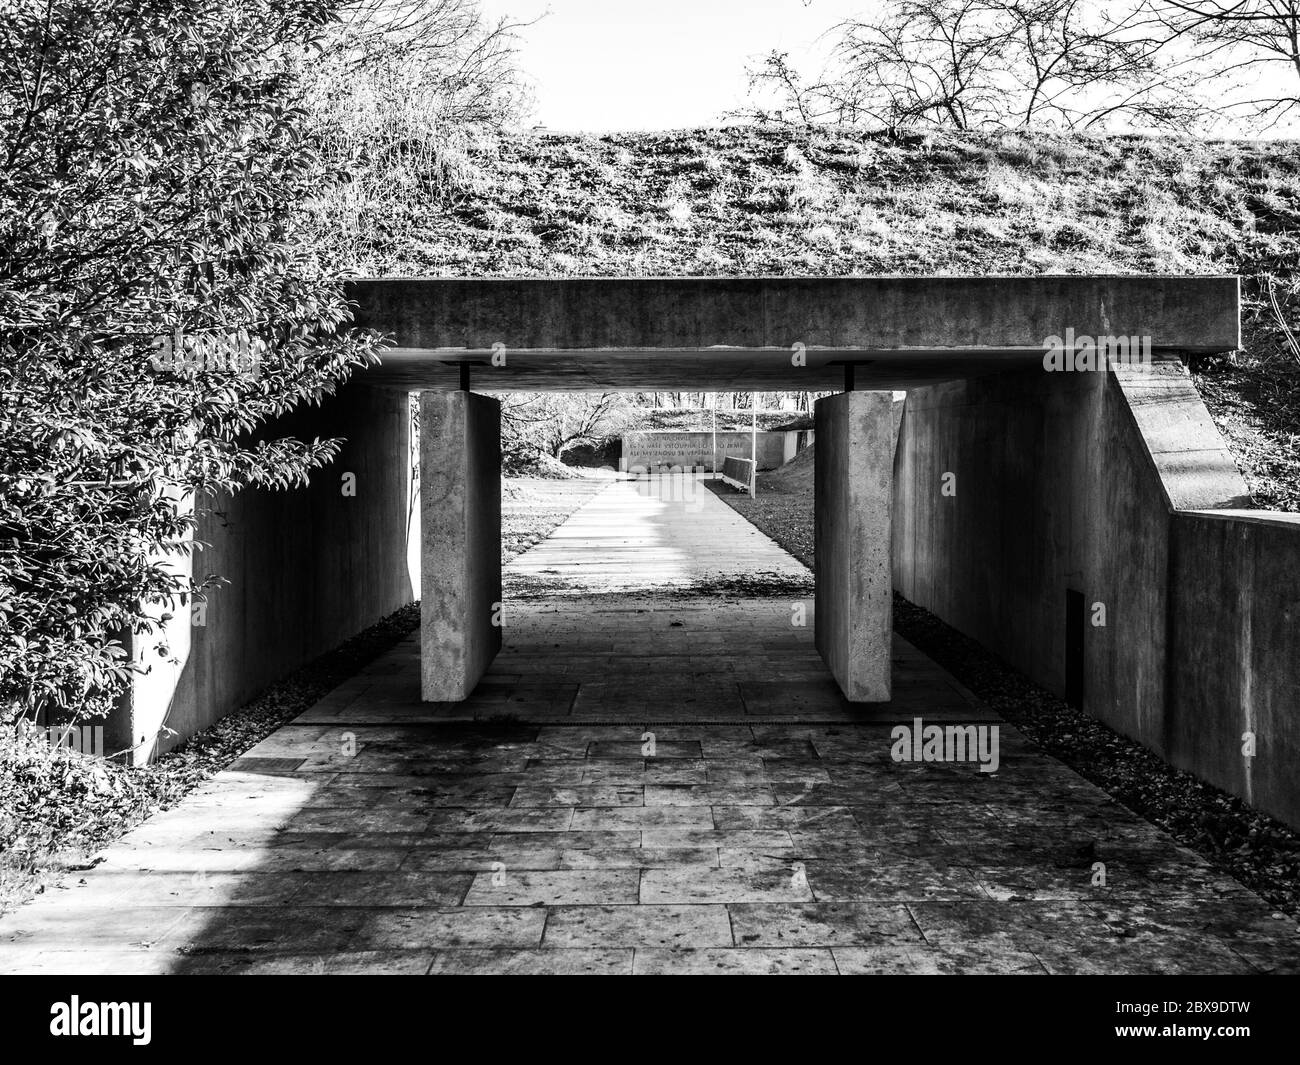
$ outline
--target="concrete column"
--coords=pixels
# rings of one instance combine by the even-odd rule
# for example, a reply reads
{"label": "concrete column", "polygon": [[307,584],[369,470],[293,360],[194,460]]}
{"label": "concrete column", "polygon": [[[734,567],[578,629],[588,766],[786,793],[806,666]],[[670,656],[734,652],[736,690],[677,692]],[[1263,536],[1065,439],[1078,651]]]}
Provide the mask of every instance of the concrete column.
{"label": "concrete column", "polygon": [[502,598],[500,480],[500,404],[494,399],[464,391],[421,393],[421,446],[420,457],[422,560],[421,657],[422,695],[423,701],[459,701],[468,697],[501,647],[500,614]]}
{"label": "concrete column", "polygon": [[892,579],[891,566],[893,441],[891,392],[853,391],[816,401],[815,526],[816,594],[815,645],[847,698],[856,702],[882,702],[891,699]]}

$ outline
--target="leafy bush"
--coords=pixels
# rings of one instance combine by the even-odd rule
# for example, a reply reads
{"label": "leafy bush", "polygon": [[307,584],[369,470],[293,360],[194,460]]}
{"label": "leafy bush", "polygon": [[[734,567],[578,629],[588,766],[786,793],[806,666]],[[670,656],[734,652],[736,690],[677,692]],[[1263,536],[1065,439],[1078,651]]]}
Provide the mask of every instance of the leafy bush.
{"label": "leafy bush", "polygon": [[15,0],[0,15],[0,431],[0,708],[7,713],[103,713],[130,675],[121,636],[151,631],[159,609],[178,609],[211,582],[179,576],[166,562],[167,553],[188,550],[193,521],[188,505],[218,491],[299,483],[338,452],[335,441],[259,438],[254,428],[306,401],[317,401],[353,370],[373,360],[374,339],[344,332],[349,317],[339,281],[302,247],[302,206],[333,178],[307,133],[303,75],[333,16],[327,0]]}

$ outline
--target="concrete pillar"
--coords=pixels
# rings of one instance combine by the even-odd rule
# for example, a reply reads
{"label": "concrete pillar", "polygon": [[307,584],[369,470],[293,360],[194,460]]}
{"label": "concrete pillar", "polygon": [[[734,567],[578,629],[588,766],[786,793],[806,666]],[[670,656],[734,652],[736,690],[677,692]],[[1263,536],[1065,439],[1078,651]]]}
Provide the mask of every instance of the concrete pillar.
{"label": "concrete pillar", "polygon": [[891,699],[892,579],[891,566],[893,441],[891,392],[853,391],[816,401],[815,526],[816,593],[815,630],[816,647],[847,698],[856,702],[882,702]]}
{"label": "concrete pillar", "polygon": [[422,698],[426,701],[459,701],[469,696],[502,645],[500,614],[502,600],[500,480],[500,404],[494,399],[464,391],[421,393],[420,456],[422,559],[421,658]]}

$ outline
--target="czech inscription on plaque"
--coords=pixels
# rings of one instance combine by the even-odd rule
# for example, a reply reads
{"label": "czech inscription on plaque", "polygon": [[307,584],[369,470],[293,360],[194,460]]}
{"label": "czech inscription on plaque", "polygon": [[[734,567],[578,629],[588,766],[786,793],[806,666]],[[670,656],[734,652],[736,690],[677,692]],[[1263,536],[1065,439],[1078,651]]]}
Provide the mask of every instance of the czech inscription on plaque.
{"label": "czech inscription on plaque", "polygon": [[[653,470],[662,467],[702,467],[710,471],[720,469],[726,457],[750,459],[752,446],[751,433],[741,431],[721,431],[716,434],[716,456],[714,449],[714,435],[710,432],[644,431],[623,434],[622,443],[622,457],[625,469]],[[759,469],[773,469],[785,462],[786,432],[759,432],[757,436]]]}

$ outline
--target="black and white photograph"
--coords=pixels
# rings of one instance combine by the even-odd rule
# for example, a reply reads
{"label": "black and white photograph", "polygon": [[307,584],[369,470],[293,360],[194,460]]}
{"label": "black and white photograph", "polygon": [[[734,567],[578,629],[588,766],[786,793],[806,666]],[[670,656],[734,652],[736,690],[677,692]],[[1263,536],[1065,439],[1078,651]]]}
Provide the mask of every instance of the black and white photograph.
{"label": "black and white photograph", "polygon": [[1284,978],[1300,968],[1300,1],[1269,0],[0,0],[0,989],[0,1019],[30,1051],[197,1047],[191,975],[271,978],[203,984],[222,1016],[267,1017],[266,1048],[282,1035],[270,1006],[311,996],[315,1010],[461,1012],[443,987],[367,976],[864,976],[875,1017],[927,1030],[956,1008],[1018,1009],[998,1039],[1094,1048],[1202,1043],[1224,1057],[1284,1029]]}

